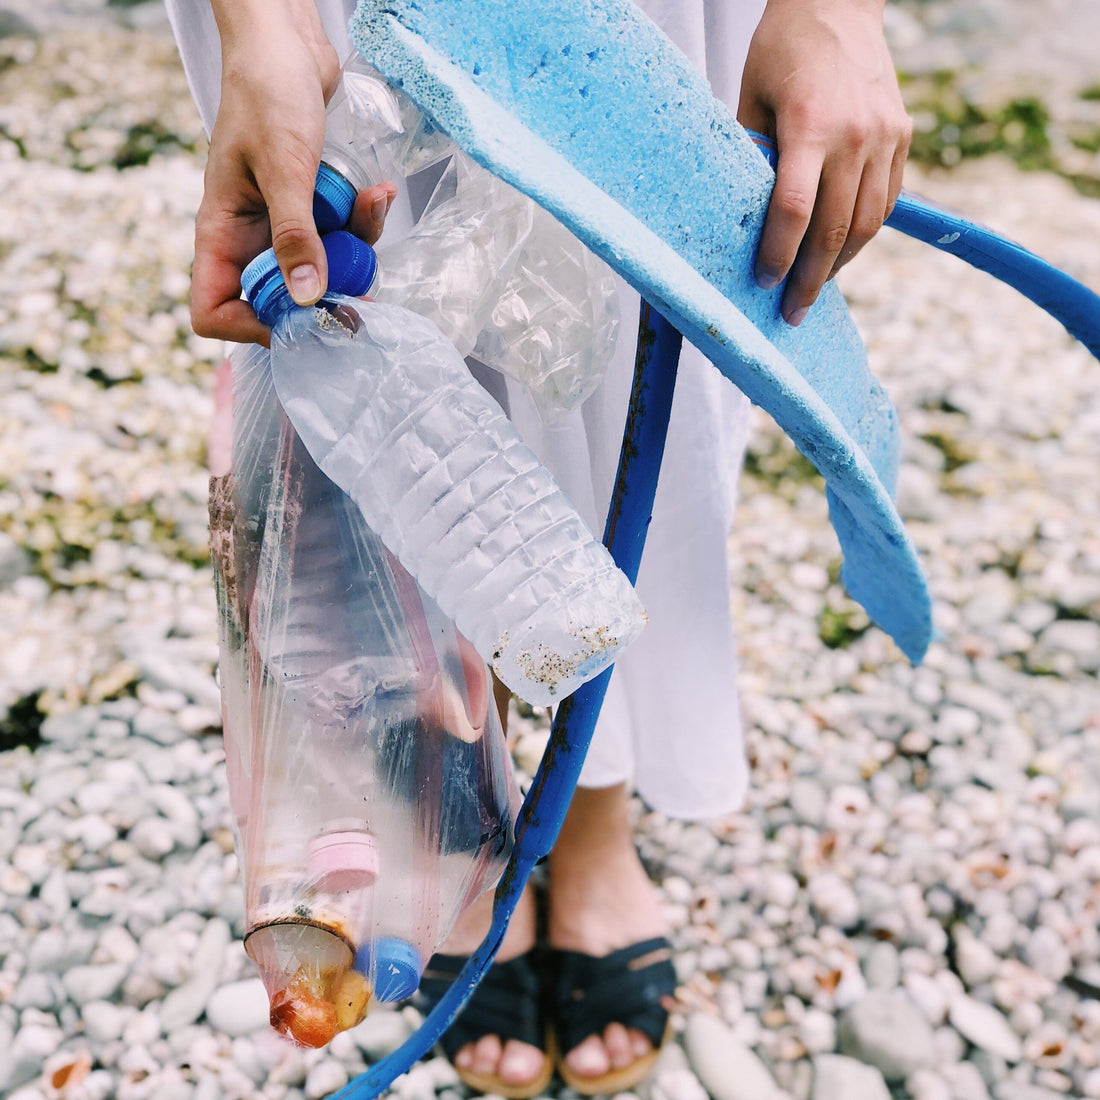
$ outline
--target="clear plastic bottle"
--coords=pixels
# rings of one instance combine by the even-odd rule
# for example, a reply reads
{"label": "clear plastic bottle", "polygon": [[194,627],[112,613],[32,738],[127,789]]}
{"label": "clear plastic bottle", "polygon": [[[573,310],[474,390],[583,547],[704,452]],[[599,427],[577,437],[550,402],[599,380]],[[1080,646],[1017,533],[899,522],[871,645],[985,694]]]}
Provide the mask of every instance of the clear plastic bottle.
{"label": "clear plastic bottle", "polygon": [[[277,393],[299,436],[322,471],[355,501],[367,522],[512,691],[533,705],[547,705],[564,697],[608,666],[645,626],[645,612],[633,588],[492,399],[471,376],[462,359],[431,322],[408,310],[333,294],[311,309],[294,308],[270,251],[249,264],[241,280],[257,313],[272,328],[271,371]],[[346,259],[330,260],[331,285],[341,286],[340,264],[369,266],[367,245],[348,237]]]}

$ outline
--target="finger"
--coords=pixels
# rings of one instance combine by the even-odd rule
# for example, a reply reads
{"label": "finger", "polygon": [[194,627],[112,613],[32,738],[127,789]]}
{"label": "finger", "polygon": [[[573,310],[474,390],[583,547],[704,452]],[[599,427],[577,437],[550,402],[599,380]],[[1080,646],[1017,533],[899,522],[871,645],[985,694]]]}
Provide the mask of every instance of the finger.
{"label": "finger", "polygon": [[835,259],[828,277],[831,278],[863,248],[880,230],[885,219],[889,198],[890,176],[888,167],[869,161],[865,167],[861,179],[848,235],[840,252]]}
{"label": "finger", "polygon": [[369,244],[374,245],[381,235],[384,228],[386,217],[396,196],[397,186],[390,181],[364,189],[357,195],[348,227],[351,232]]}
{"label": "finger", "polygon": [[271,231],[271,242],[291,297],[300,306],[312,305],[321,297],[327,284],[327,266],[325,254],[313,220],[312,204],[316,165],[312,173],[288,171],[261,186],[268,209]]}
{"label": "finger", "polygon": [[888,201],[885,215],[887,219],[893,211],[903,186],[903,175],[911,141],[912,125],[910,120],[906,117],[906,127],[896,148],[890,167]]}
{"label": "finger", "polygon": [[203,337],[240,342],[268,342],[269,329],[259,322],[249,304],[242,300],[240,279],[242,266],[221,255],[211,237],[217,236],[205,232],[201,218],[196,234],[196,247],[192,273],[191,308],[192,327],[196,334]]}
{"label": "finger", "polygon": [[196,334],[204,337],[240,343],[258,343],[266,347],[270,345],[270,329],[259,321],[250,305],[242,299],[238,298],[225,302],[200,317],[192,307],[192,325]]}
{"label": "finger", "polygon": [[863,165],[862,159],[856,160],[831,161],[823,171],[818,195],[809,224],[787,281],[781,311],[788,324],[796,327],[803,320],[809,308],[816,299],[847,239],[851,228]]}
{"label": "finger", "polygon": [[770,289],[782,281],[793,265],[812,216],[824,159],[823,150],[815,143],[800,142],[784,147],[778,161],[775,187],[770,200],[756,259],[755,276],[757,283],[765,289]]}

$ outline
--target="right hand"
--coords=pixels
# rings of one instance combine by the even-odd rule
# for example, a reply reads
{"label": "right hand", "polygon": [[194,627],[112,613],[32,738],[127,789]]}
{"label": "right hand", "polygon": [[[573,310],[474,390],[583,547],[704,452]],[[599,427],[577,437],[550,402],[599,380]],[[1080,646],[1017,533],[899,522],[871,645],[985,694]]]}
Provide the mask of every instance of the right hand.
{"label": "right hand", "polygon": [[[340,70],[336,54],[326,37],[312,0],[213,0],[222,44],[221,102],[212,135],[204,181],[204,195],[197,215],[191,303],[192,326],[197,335],[230,341],[268,343],[269,332],[241,296],[240,276],[248,261],[272,244],[292,297],[302,306],[319,300],[327,284],[326,257],[312,217],[312,195],[324,139],[326,103],[339,84]],[[372,245],[378,239],[397,188],[388,181],[363,190],[357,197],[349,229]]]}

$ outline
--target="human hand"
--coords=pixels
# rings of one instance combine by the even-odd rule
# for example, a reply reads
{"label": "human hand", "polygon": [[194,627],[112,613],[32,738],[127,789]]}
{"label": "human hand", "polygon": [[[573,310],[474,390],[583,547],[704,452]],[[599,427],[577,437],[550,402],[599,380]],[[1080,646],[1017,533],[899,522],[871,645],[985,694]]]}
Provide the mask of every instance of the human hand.
{"label": "human hand", "polygon": [[[204,194],[197,216],[191,304],[192,324],[197,335],[234,341],[268,343],[269,332],[241,296],[240,275],[249,261],[267,246],[273,246],[292,298],[302,306],[318,301],[328,281],[325,254],[312,217],[312,195],[324,139],[326,103],[341,77],[337,57],[325,35],[313,0],[212,0],[222,42],[222,87],[204,180]],[[349,229],[371,244],[378,239],[397,188],[384,182],[358,193]]]}
{"label": "human hand", "polygon": [[770,0],[751,42],[741,87],[738,117],[743,126],[775,137],[779,152],[777,177],[757,255],[756,278],[767,289],[787,278],[781,309],[788,324],[799,325],[826,282],[872,238],[895,207],[912,131],[882,31],[882,0]]}

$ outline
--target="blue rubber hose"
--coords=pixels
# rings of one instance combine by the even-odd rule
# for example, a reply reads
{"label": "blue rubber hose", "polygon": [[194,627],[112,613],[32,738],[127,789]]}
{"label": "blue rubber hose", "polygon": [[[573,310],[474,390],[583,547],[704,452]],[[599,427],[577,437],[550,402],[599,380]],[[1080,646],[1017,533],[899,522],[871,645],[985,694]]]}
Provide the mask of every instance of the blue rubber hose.
{"label": "blue rubber hose", "polygon": [[1100,297],[1075,279],[1024,248],[984,227],[941,209],[910,193],[903,191],[885,224],[911,237],[957,257],[1015,289],[1056,319],[1099,360],[1100,356]]}
{"label": "blue rubber hose", "polygon": [[[1100,356],[1100,297],[1075,279],[1024,248],[989,229],[938,207],[911,193],[903,191],[885,225],[906,235],[957,257],[1015,289],[1056,319],[1099,360]],[[777,163],[778,151],[773,139],[749,129],[748,134],[774,169]]]}
{"label": "blue rubber hose", "polygon": [[[332,1096],[330,1100],[373,1100],[431,1049],[462,1010],[496,955],[508,924],[534,866],[550,851],[559,833],[580,774],[613,669],[609,669],[580,688],[558,706],[549,743],[520,812],[513,855],[496,890],[490,930],[448,990],[412,1036],[402,1046]],[[652,509],[666,438],[683,336],[651,306],[642,301],[635,372],[617,473],[603,539],[614,559],[633,584],[636,580]]]}

